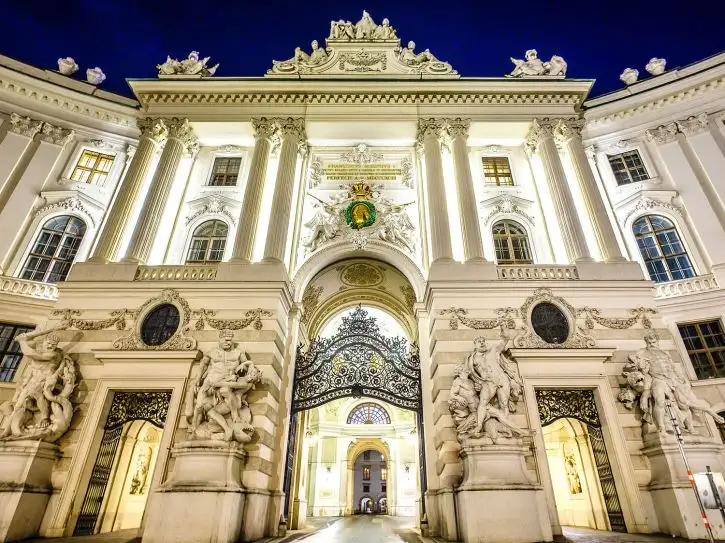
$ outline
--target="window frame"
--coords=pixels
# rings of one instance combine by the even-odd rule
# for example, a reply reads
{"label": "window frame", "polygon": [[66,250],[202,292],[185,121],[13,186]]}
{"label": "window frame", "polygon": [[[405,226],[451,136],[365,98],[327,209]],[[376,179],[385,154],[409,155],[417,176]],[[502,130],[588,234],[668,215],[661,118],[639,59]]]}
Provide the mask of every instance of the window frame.
{"label": "window frame", "polygon": [[[711,353],[716,352],[725,352],[725,326],[723,325],[722,318],[718,317],[680,322],[676,323],[677,332],[695,376],[698,381],[704,380],[725,378],[725,362],[722,368],[718,373],[714,359]],[[723,340],[724,345],[720,347],[708,348],[707,343],[700,327],[714,322],[719,328],[720,335]],[[682,332],[682,327],[690,327],[695,326],[697,333],[697,337],[706,349],[688,349],[687,343]],[[692,357],[693,354],[705,354],[710,368],[716,370],[716,375],[708,376],[701,376],[698,372],[699,363],[697,367]]]}
{"label": "window frame", "polygon": [[[490,233],[492,241],[494,256],[498,265],[532,265],[535,263],[531,240],[528,229],[522,223],[512,219],[503,217],[496,220],[492,221],[490,228]],[[529,258],[525,260],[520,260],[516,259],[510,260],[500,260],[497,253],[497,239],[505,239],[510,255],[515,256],[515,251],[513,243],[513,238],[523,238]],[[506,235],[499,235],[494,232],[494,228],[501,223],[505,223]],[[521,229],[523,235],[516,234],[512,235],[508,227],[512,224]]]}
{"label": "window frame", "polygon": [[[380,425],[391,424],[391,417],[387,410],[379,404],[374,402],[363,402],[354,406],[348,413],[346,420],[346,425]],[[353,419],[364,409],[366,410],[367,419],[372,422],[354,422]],[[377,415],[381,413],[383,422],[376,422],[375,418],[371,417],[371,414],[374,409]]]}
{"label": "window frame", "polygon": [[[194,224],[189,230],[189,238],[184,255],[184,264],[191,265],[202,265],[215,264],[224,261],[228,249],[231,229],[229,223],[218,217],[211,217],[207,216],[200,221]],[[221,257],[217,260],[211,260],[208,258],[212,252],[219,250],[213,248],[213,242],[221,240],[222,236],[197,236],[195,233],[208,223],[222,223],[226,228],[226,234],[224,237],[224,245],[221,251]],[[192,260],[191,257],[194,250],[194,244],[196,239],[205,240],[209,242],[204,250],[204,260]]]}
{"label": "window frame", "polygon": [[[102,187],[106,186],[109,178],[113,174],[117,156],[117,153],[111,152],[106,152],[100,149],[85,146],[81,146],[78,152],[75,156],[68,173],[68,180],[75,183],[80,183]],[[95,159],[92,167],[80,166],[81,161],[86,154],[92,154],[97,155]],[[89,176],[89,180],[74,179],[74,173],[80,169],[90,172]],[[101,159],[111,159],[107,171],[97,169],[97,165]],[[94,174],[103,174],[101,181],[92,180]]]}
{"label": "window frame", "polygon": [[[656,209],[649,213],[644,213],[633,218],[629,224],[629,233],[634,241],[634,247],[648,279],[661,284],[695,278],[699,275],[695,265],[694,256],[690,250],[677,220],[668,215]],[[683,252],[670,254],[666,254],[662,249],[661,243],[656,234],[673,230],[677,236],[679,244],[683,247]],[[667,261],[668,258],[680,257],[685,256],[689,262],[689,266],[692,271],[692,275],[688,277],[674,278],[672,271]],[[654,239],[659,256],[656,258],[646,258],[639,244],[639,239],[644,238],[647,234]],[[648,262],[654,262],[662,260],[665,264],[665,272],[668,278],[667,280],[659,281],[653,278],[648,267]],[[663,230],[655,231],[652,225],[650,217],[660,217],[671,223],[673,227]],[[641,219],[647,219],[649,227],[652,230],[646,234],[639,234],[635,232],[635,226]]]}
{"label": "window frame", "polygon": [[[637,147],[630,148],[619,150],[613,154],[605,152],[605,157],[616,187],[623,187],[653,180],[651,167],[641,149]],[[636,154],[646,177],[639,179],[634,179],[632,175],[633,169],[629,168],[626,163],[625,155],[630,155]],[[619,159],[624,167],[624,170],[615,170],[611,159]],[[621,183],[617,176],[617,171],[625,171],[629,180]]]}
{"label": "window frame", "polygon": [[[483,178],[483,184],[485,188],[502,187],[517,187],[516,180],[514,175],[511,157],[507,154],[492,154],[484,152],[479,156]],[[508,176],[510,179],[510,183],[500,183],[499,180],[504,175],[498,175],[498,169],[495,165],[496,160],[505,160],[508,166]],[[495,181],[489,181],[491,178],[486,175],[486,169],[485,160],[490,159],[494,161],[494,171],[496,172]]]}
{"label": "window frame", "polygon": [[[89,225],[83,217],[70,213],[61,213],[54,215],[50,215],[40,218],[33,236],[26,243],[27,250],[19,263],[17,277],[24,280],[53,284],[65,280],[73,265],[83,253],[84,245],[89,237]],[[46,225],[55,220],[64,217],[69,219],[51,256],[35,251],[41,238],[45,232],[58,234],[57,230],[46,229]],[[58,258],[61,251],[67,247],[64,243],[67,238],[71,236],[67,231],[69,226],[73,220],[81,221],[84,230],[79,239],[76,235],[75,252],[70,260]],[[49,258],[50,262],[43,273],[43,279],[28,277],[23,277],[32,258],[45,259]],[[71,262],[62,278],[54,281],[48,281],[48,275],[54,270],[54,262]],[[38,271],[37,267],[33,270]]]}
{"label": "window frame", "polygon": [[[243,155],[239,154],[216,153],[211,158],[208,174],[204,185],[205,188],[223,189],[231,190],[240,188],[240,179],[243,175],[244,159]],[[224,184],[212,184],[215,174],[215,167],[217,160],[239,160],[239,169],[238,169],[235,183],[230,185]]]}
{"label": "window frame", "polygon": [[[0,339],[0,383],[13,383],[21,368],[23,357],[22,351],[16,341],[17,335],[35,330],[33,326],[15,323],[0,321],[0,337],[2,337],[2,332],[6,328],[11,328],[10,339],[5,346]],[[6,364],[6,359],[12,357],[17,357],[17,359]],[[13,343],[17,345],[17,351],[12,350]]]}

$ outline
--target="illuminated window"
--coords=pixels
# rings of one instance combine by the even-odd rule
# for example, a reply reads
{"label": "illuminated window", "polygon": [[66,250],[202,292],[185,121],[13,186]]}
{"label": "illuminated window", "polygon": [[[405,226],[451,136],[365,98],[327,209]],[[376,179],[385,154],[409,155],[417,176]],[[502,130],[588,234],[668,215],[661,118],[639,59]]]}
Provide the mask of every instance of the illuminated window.
{"label": "illuminated window", "polygon": [[678,324],[678,328],[698,379],[725,377],[725,334],[719,319],[685,324]]}
{"label": "illuminated window", "polygon": [[224,253],[228,231],[228,227],[226,223],[220,220],[211,220],[203,223],[194,230],[187,258],[187,263],[218,262],[222,260]]}
{"label": "illuminated window", "polygon": [[514,185],[509,159],[506,157],[483,157],[482,160],[485,180],[485,184],[489,185],[506,186],[510,186]]}
{"label": "illuminated window", "polygon": [[658,282],[664,282],[694,277],[695,275],[691,262],[674,224],[667,218],[657,215],[646,215],[635,221],[632,227],[637,244],[651,280]]}
{"label": "illuminated window", "polygon": [[102,185],[111,169],[114,159],[114,155],[103,154],[95,151],[84,150],[75,167],[71,175],[71,180]]}
{"label": "illuminated window", "polygon": [[371,467],[369,465],[365,465],[364,467],[363,465],[363,480],[370,480],[371,471]]}
{"label": "illuminated window", "polygon": [[382,469],[381,467],[381,479],[382,481],[386,481],[387,479],[387,468],[383,467]]}
{"label": "illuminated window", "polygon": [[492,231],[496,256],[496,260],[498,264],[532,264],[533,262],[529,245],[528,237],[523,227],[514,221],[507,220],[503,220],[493,224]]}
{"label": "illuminated window", "polygon": [[87,228],[83,221],[75,217],[65,215],[50,219],[43,226],[26,260],[21,272],[21,278],[36,281],[53,283],[65,280],[74,260]]}
{"label": "illuminated window", "polygon": [[347,420],[347,424],[389,424],[391,423],[389,415],[382,407],[374,403],[370,402],[361,404],[355,407],[350,413]]}
{"label": "illuminated window", "polygon": [[608,159],[618,185],[624,185],[645,180],[649,178],[648,174],[640,155],[636,149],[615,155],[608,155]]}
{"label": "illuminated window", "polygon": [[5,323],[0,323],[0,382],[11,382],[13,379],[22,358],[22,354],[19,346],[15,339],[18,334],[28,332],[32,330],[32,328],[20,325]]}
{"label": "illuminated window", "polygon": [[214,162],[211,176],[209,180],[209,186],[236,186],[237,184],[241,163],[241,157],[217,157]]}

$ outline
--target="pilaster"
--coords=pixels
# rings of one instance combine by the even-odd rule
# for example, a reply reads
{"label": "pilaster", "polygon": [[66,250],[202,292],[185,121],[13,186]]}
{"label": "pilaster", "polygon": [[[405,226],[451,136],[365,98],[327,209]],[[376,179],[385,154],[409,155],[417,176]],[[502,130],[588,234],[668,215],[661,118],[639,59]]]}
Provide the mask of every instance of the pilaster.
{"label": "pilaster", "polygon": [[12,178],[19,173],[23,159],[33,140],[42,127],[42,121],[36,121],[29,117],[24,117],[12,112],[10,118],[9,127],[5,137],[0,144],[0,210],[2,210],[13,188]]}

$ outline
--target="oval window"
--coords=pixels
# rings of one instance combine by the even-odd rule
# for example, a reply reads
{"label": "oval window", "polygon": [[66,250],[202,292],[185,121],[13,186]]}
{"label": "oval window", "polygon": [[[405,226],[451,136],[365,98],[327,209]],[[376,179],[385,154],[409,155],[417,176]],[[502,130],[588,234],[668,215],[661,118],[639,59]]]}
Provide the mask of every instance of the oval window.
{"label": "oval window", "polygon": [[175,305],[171,304],[163,304],[158,306],[148,313],[143,322],[141,328],[141,338],[144,343],[149,346],[158,346],[163,344],[177,332],[180,322],[180,316],[179,311]]}
{"label": "oval window", "polygon": [[533,309],[531,315],[531,324],[534,331],[541,339],[550,344],[560,344],[566,341],[570,332],[569,322],[565,314],[554,304],[547,302],[543,302],[536,305]]}

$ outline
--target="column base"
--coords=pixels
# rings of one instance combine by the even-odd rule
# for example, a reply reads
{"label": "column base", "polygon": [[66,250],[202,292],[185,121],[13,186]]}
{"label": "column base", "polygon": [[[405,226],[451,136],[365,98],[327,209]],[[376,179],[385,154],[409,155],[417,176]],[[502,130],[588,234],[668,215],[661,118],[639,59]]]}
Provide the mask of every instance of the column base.
{"label": "column base", "polygon": [[463,461],[464,475],[462,484],[456,491],[459,536],[464,543],[533,543],[553,540],[543,488],[532,480],[526,468],[524,458],[528,450],[519,439],[499,440],[498,444],[490,444],[490,439],[463,439],[460,455]]}
{"label": "column base", "polygon": [[52,491],[51,480],[52,467],[56,459],[60,457],[58,445],[37,441],[0,442],[0,541],[17,541],[37,535]]}

